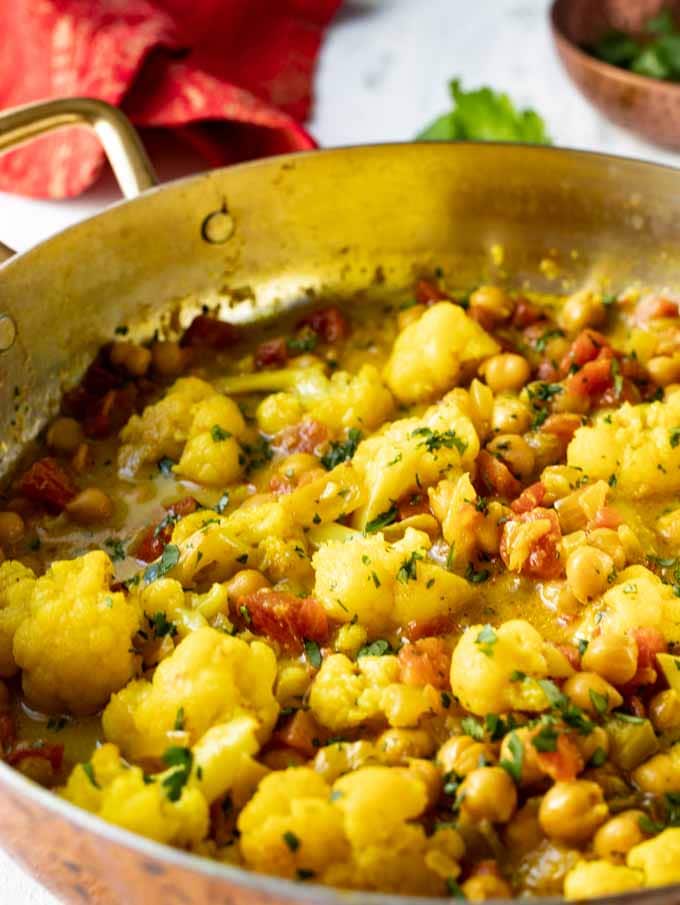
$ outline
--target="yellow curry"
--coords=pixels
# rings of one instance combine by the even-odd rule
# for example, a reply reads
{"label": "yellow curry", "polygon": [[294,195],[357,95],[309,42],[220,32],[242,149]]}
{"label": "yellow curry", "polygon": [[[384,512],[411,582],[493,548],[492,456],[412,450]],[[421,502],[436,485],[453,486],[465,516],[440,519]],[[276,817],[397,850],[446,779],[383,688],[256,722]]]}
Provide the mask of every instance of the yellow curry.
{"label": "yellow curry", "polygon": [[0,743],[5,761],[67,800],[121,827],[203,856],[309,884],[470,899],[552,894],[580,899],[680,881],[680,319],[676,297],[632,289],[612,294],[594,286],[565,297],[515,293],[490,284],[461,293],[435,273],[403,296],[317,306],[270,323],[237,328],[204,311],[180,337],[131,343],[122,324],[23,463],[0,503]]}

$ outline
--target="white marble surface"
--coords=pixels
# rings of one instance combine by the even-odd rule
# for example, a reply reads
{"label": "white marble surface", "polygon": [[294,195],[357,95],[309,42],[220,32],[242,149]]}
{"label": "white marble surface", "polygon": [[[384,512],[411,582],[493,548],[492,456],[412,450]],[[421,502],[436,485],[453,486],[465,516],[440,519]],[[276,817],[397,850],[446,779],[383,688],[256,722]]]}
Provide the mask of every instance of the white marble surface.
{"label": "white marble surface", "polygon": [[[544,115],[556,144],[606,151],[680,165],[680,156],[653,148],[603,121],[578,95],[562,73],[553,50],[547,22],[548,0],[409,0],[348,0],[330,31],[322,56],[317,85],[317,104],[310,128],[323,146],[408,139],[447,107],[447,81],[457,75],[469,87],[485,84],[508,91],[519,104],[533,106]],[[118,196],[110,177],[80,199],[67,202],[37,202],[0,193],[0,239],[20,250],[99,210]],[[56,901],[0,852],[0,905],[57,905]],[[165,175],[182,168],[187,161],[166,160],[161,170]]]}

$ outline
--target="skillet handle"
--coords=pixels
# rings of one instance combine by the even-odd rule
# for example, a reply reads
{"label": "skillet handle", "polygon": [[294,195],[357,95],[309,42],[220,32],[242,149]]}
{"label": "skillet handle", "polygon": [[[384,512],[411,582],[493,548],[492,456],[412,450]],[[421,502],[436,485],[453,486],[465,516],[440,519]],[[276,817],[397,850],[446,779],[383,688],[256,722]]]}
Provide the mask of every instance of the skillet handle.
{"label": "skillet handle", "polygon": [[[11,109],[0,114],[0,153],[12,149],[46,133],[62,128],[77,125],[88,126],[97,134],[125,198],[131,198],[156,185],[158,180],[138,134],[126,116],[117,108],[103,101],[89,98],[66,98],[35,103]],[[15,254],[10,248],[0,242],[0,262]]]}

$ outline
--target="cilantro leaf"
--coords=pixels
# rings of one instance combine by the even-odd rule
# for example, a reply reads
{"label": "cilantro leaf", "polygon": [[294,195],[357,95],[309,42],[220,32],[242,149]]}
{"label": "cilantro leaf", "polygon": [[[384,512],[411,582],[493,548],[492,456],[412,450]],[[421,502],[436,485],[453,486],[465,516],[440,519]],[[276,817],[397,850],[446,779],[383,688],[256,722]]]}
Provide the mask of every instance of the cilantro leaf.
{"label": "cilantro leaf", "polygon": [[510,734],[508,744],[508,749],[512,757],[512,760],[504,759],[500,760],[499,765],[508,772],[515,782],[520,783],[524,756],[524,751],[522,743],[514,730]]}
{"label": "cilantro leaf", "polygon": [[154,634],[155,638],[161,638],[166,636],[175,637],[177,634],[177,629],[174,623],[168,619],[164,612],[158,611],[151,617],[147,616],[147,621]]}
{"label": "cilantro leaf", "polygon": [[343,462],[352,459],[362,438],[361,432],[355,428],[351,428],[347,433],[347,439],[343,442],[331,441],[330,448],[321,458],[321,463],[326,470],[331,470]]}
{"label": "cilantro leaf", "polygon": [[409,580],[417,580],[417,561],[423,559],[423,555],[417,551],[415,549],[401,564],[396,576],[397,579],[400,583],[407,584]]}
{"label": "cilantro leaf", "polygon": [[145,584],[148,584],[164,576],[178,563],[180,554],[179,548],[173,544],[167,544],[164,549],[160,558],[148,566],[144,571],[143,575]]}
{"label": "cilantro leaf", "polygon": [[491,657],[493,656],[493,647],[498,639],[495,631],[491,625],[486,624],[477,635],[475,639],[475,642],[486,656]]}
{"label": "cilantro leaf", "polygon": [[304,647],[306,659],[313,668],[317,669],[321,668],[322,658],[319,646],[316,641],[305,639],[304,642]]}
{"label": "cilantro leaf", "polygon": [[535,144],[551,144],[543,119],[532,109],[518,110],[507,94],[494,92],[490,87],[484,87],[469,91],[463,89],[460,80],[454,79],[449,86],[453,102],[453,109],[433,122],[416,137],[419,141],[446,141],[467,140],[523,142]]}
{"label": "cilantro leaf", "polygon": [[397,520],[398,512],[396,505],[392,505],[389,509],[379,514],[367,523],[364,529],[364,533],[367,534],[375,533],[392,524]]}
{"label": "cilantro leaf", "polygon": [[225,430],[217,424],[212,426],[210,431],[213,442],[222,442],[232,437],[232,435],[229,431]]}
{"label": "cilantro leaf", "polygon": [[178,801],[181,797],[183,789],[190,777],[193,764],[193,755],[189,747],[169,747],[163,755],[163,760],[168,767],[175,768],[163,778],[161,784],[165,790],[168,799],[173,802]]}
{"label": "cilantro leaf", "polygon": [[532,744],[535,749],[540,752],[555,752],[557,748],[558,732],[547,722],[532,739]]}
{"label": "cilantro leaf", "polygon": [[392,648],[388,640],[382,639],[378,639],[361,647],[357,653],[357,658],[365,656],[380,656],[387,655],[392,653]]}
{"label": "cilantro leaf", "polygon": [[461,727],[464,733],[477,741],[483,741],[485,736],[484,728],[478,720],[471,716],[467,716],[461,720]]}
{"label": "cilantro leaf", "polygon": [[455,431],[450,429],[445,431],[434,431],[428,427],[422,427],[414,430],[411,435],[413,437],[422,437],[417,446],[423,446],[431,453],[443,448],[451,449],[455,447],[462,456],[466,450],[468,445],[465,441],[458,437]]}

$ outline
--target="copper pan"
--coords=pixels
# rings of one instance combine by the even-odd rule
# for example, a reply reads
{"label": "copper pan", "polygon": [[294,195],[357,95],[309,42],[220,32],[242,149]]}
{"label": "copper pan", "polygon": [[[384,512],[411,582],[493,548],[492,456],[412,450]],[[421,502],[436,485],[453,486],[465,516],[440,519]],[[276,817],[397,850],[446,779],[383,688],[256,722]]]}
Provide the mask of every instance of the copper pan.
{"label": "copper pan", "polygon": [[[156,328],[172,334],[204,303],[217,308],[224,319],[246,321],[267,316],[325,293],[342,299],[374,287],[381,292],[409,285],[415,276],[440,266],[453,286],[470,287],[484,280],[562,291],[596,278],[616,289],[635,280],[646,286],[680,290],[680,171],[604,155],[548,148],[489,144],[408,144],[350,148],[287,156],[214,171],[158,187],[136,134],[121,114],[100,102],[72,99],[25,108],[0,116],[0,150],[75,121],[92,127],[100,135],[127,200],[18,256],[10,256],[0,268],[0,475],[8,473],[23,446],[35,436],[55,408],[62,387],[77,378],[96,349],[124,324],[132,337],[146,337]],[[0,763],[0,843],[65,902],[107,905],[252,905],[292,902],[398,905],[401,897],[338,891],[254,874],[151,843],[81,812]],[[680,904],[680,885],[601,901]]]}

